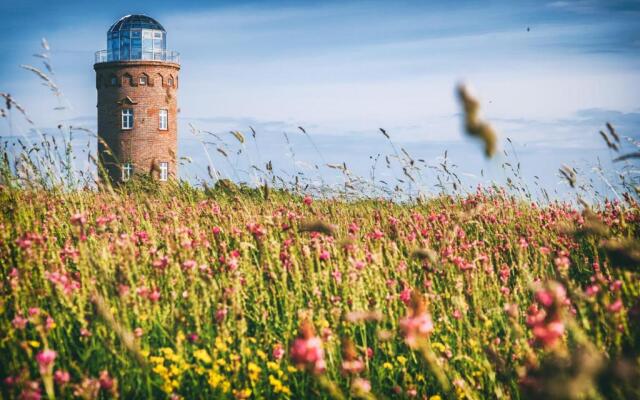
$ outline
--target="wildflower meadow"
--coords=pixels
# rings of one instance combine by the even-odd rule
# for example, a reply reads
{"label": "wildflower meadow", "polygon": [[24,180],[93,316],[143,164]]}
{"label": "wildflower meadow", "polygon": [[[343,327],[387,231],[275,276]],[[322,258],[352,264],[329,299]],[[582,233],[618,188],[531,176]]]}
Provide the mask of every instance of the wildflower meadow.
{"label": "wildflower meadow", "polygon": [[[199,186],[175,179],[161,184],[141,174],[122,186],[99,180],[68,183],[79,175],[67,172],[75,156],[69,145],[49,139],[33,144],[3,145],[0,159],[0,398],[247,399],[359,398],[368,399],[640,399],[640,217],[638,174],[633,175],[638,146],[617,158],[628,167],[613,200],[604,195],[587,204],[579,173],[567,165],[558,172],[573,200],[564,202],[530,196],[515,174],[506,188],[496,185],[463,190],[446,158],[437,176],[443,191],[427,196],[368,190],[345,193],[365,182],[350,174],[346,164],[327,166],[345,174],[344,192],[312,192],[296,178],[286,183],[267,162],[259,185],[242,185],[214,176]],[[459,91],[467,134],[482,140],[487,157],[496,154],[497,133],[478,116],[478,103],[462,86]],[[398,151],[391,141],[399,170],[412,180],[419,175],[418,165],[405,149]],[[605,144],[618,153],[624,137],[609,124]],[[7,104],[2,116],[27,114],[9,94],[1,93]],[[245,136],[235,131],[232,136],[244,146]],[[69,136],[79,128],[60,126]]]}
{"label": "wildflower meadow", "polygon": [[638,251],[627,249],[639,234],[640,208],[617,202],[606,202],[598,209],[582,213],[568,204],[539,205],[517,199],[500,190],[482,189],[463,197],[439,196],[424,202],[400,204],[385,200],[318,200],[282,191],[265,192],[232,187],[203,190],[176,183],[155,187],[134,184],[111,191],[79,191],[35,190],[3,185],[0,191],[1,332],[2,393],[7,398],[118,398],[428,398],[630,398],[637,395],[637,361],[639,312]]}

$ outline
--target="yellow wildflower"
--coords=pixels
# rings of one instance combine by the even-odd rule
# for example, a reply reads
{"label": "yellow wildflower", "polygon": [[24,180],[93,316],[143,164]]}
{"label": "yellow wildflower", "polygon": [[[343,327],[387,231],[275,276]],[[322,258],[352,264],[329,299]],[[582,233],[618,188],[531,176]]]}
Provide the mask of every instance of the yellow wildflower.
{"label": "yellow wildflower", "polygon": [[407,358],[403,356],[398,356],[397,359],[398,362],[402,365],[406,364],[407,360]]}
{"label": "yellow wildflower", "polygon": [[238,391],[237,392],[234,388],[233,392],[234,396],[238,399],[244,399],[249,398],[252,392],[251,389],[247,388],[246,388]]}
{"label": "yellow wildflower", "polygon": [[250,380],[255,381],[257,380],[261,371],[261,368],[253,362],[249,362],[247,367],[249,374],[249,376]]}
{"label": "yellow wildflower", "polygon": [[228,351],[228,347],[220,337],[217,337],[215,340],[214,345],[216,349],[222,352],[224,352]]}
{"label": "yellow wildflower", "polygon": [[383,365],[383,368],[389,370],[391,370],[393,367],[391,363],[387,362],[386,361]]}
{"label": "yellow wildflower", "polygon": [[274,392],[277,393],[283,392],[285,387],[281,381],[273,376],[274,375],[269,375],[269,382],[272,387]]}
{"label": "yellow wildflower", "polygon": [[195,359],[203,362],[206,364],[212,363],[212,359],[205,349],[199,349],[195,351],[194,350],[193,355]]}
{"label": "yellow wildflower", "polygon": [[443,352],[447,349],[446,348],[442,343],[438,342],[434,342],[433,344],[432,342],[432,347],[437,350],[441,352]]}

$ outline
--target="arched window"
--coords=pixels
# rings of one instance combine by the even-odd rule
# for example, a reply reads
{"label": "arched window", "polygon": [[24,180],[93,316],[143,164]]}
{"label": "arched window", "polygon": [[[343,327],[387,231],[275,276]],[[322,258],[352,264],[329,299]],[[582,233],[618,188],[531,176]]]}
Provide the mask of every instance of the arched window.
{"label": "arched window", "polygon": [[167,82],[167,84],[169,87],[173,87],[174,83],[174,79],[172,75],[169,75]]}
{"label": "arched window", "polygon": [[116,75],[115,74],[111,74],[109,78],[109,85],[112,86],[118,86],[118,79]]}
{"label": "arched window", "polygon": [[157,83],[161,88],[164,84],[164,79],[162,74],[158,73],[156,76],[157,82]]}
{"label": "arched window", "polygon": [[133,81],[132,77],[129,73],[125,73],[122,77],[122,85],[129,84],[127,85],[133,86]]}
{"label": "arched window", "polygon": [[139,76],[138,81],[138,85],[145,86],[149,84],[149,78],[147,74],[145,73],[143,73]]}

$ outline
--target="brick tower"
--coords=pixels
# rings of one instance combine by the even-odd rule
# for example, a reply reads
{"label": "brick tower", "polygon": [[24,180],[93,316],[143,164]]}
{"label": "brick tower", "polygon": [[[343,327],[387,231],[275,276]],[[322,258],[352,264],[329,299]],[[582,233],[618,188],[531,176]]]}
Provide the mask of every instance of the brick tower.
{"label": "brick tower", "polygon": [[177,103],[178,73],[180,69],[178,53],[166,51],[166,31],[156,20],[144,15],[127,15],[113,24],[107,34],[107,50],[97,51],[94,67],[96,74],[96,86],[98,94],[98,151],[100,164],[112,182],[117,183],[129,180],[134,174],[149,174],[157,179],[164,181],[177,176]]}

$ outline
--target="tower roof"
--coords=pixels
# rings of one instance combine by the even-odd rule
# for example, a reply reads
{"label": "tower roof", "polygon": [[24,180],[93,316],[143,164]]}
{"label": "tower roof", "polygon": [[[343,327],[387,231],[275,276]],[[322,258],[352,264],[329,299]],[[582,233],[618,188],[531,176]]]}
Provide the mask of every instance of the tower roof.
{"label": "tower roof", "polygon": [[147,29],[160,30],[166,32],[162,25],[154,19],[148,16],[141,14],[133,14],[131,15],[127,15],[121,18],[113,24],[110,28],[108,32],[111,33],[134,29]]}

